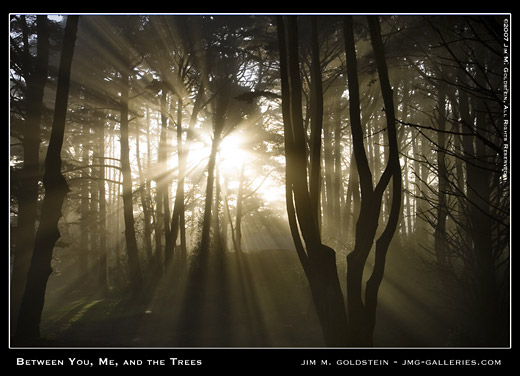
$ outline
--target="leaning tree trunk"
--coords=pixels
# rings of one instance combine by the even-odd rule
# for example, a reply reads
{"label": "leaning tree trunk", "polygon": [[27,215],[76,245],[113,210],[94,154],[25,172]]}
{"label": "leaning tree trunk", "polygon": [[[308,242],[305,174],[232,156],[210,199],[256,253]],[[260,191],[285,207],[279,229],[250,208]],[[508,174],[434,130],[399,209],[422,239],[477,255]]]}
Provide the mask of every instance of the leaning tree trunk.
{"label": "leaning tree trunk", "polygon": [[213,116],[213,139],[208,164],[208,173],[204,211],[201,238],[199,248],[199,256],[206,259],[209,253],[210,241],[210,237],[213,215],[218,215],[218,213],[212,214],[212,210],[214,197],[215,173],[217,155],[223,132],[230,98],[230,83],[226,77],[220,83],[221,87],[216,87],[219,92],[217,99],[215,114]]}
{"label": "leaning tree trunk", "polygon": [[51,134],[45,162],[45,172],[43,178],[43,182],[45,190],[45,195],[42,206],[40,224],[36,233],[34,247],[24,295],[21,304],[16,333],[16,339],[22,343],[40,338],[40,324],[45,298],[46,285],[49,277],[52,272],[51,263],[54,246],[60,235],[58,227],[58,222],[62,215],[61,211],[64,200],[69,190],[67,183],[61,172],[61,152],[64,136],[70,81],[70,74],[79,18],[78,16],[68,16],[65,31],[58,75],[55,108]]}
{"label": "leaning tree trunk", "polygon": [[[43,106],[44,89],[47,81],[49,49],[49,32],[47,16],[37,16],[37,47],[36,64],[33,71],[26,77],[27,87],[26,109],[27,113],[23,131],[23,142],[24,163],[20,176],[16,241],[14,252],[13,266],[11,284],[11,317],[15,319],[18,315],[19,309],[25,286],[27,273],[30,265],[32,252],[34,245],[35,228],[37,213],[39,168],[40,130],[40,122]],[[29,57],[27,57],[23,67],[28,70],[32,67],[29,63]]]}

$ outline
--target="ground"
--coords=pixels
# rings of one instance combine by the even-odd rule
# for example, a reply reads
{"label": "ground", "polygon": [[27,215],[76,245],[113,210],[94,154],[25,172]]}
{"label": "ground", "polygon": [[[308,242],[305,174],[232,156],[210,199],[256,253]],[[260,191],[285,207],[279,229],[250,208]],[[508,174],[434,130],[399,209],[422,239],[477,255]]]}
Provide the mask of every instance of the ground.
{"label": "ground", "polygon": [[[173,273],[137,300],[127,291],[111,291],[102,297],[88,284],[72,286],[66,282],[64,275],[54,276],[49,280],[41,327],[42,340],[38,345],[54,347],[307,347],[323,347],[320,328],[313,306],[308,286],[294,251],[286,250],[264,250],[244,253],[239,260],[234,253],[229,253],[213,266],[205,283],[191,284],[182,272]],[[449,330],[438,301],[429,290],[434,281],[419,269],[414,271],[401,253],[395,252],[389,256],[389,264],[381,289],[374,343],[381,347],[417,347],[444,346],[448,344]]]}

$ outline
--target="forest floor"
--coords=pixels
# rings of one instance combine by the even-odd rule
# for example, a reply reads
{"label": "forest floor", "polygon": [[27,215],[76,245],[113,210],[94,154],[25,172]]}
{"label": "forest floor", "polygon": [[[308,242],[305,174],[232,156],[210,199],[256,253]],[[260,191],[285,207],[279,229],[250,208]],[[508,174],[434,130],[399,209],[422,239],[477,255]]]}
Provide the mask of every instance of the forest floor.
{"label": "forest floor", "polygon": [[[41,328],[43,347],[304,347],[323,347],[318,320],[314,311],[308,286],[294,251],[280,250],[245,252],[240,261],[230,252],[215,273],[209,275],[207,283],[189,287],[187,278],[180,274],[164,279],[142,299],[134,300],[129,293],[112,291],[105,296],[100,296],[86,285],[73,288],[60,276],[52,276],[49,282]],[[381,289],[374,343],[380,347],[434,347],[447,346],[449,329],[445,313],[439,310],[440,302],[430,290],[436,281],[418,269],[410,268],[409,262],[403,262],[402,254],[396,253],[389,256],[389,265]]]}
{"label": "forest floor", "polygon": [[136,300],[128,293],[114,291],[101,298],[94,290],[88,291],[88,286],[72,289],[59,281],[60,276],[52,277],[49,284],[41,327],[42,337],[47,338],[41,345],[57,347],[252,347],[323,346],[318,322],[313,309],[309,292],[294,252],[283,250],[246,252],[240,262],[230,253],[226,258],[224,271],[214,272],[204,288],[201,284],[189,290],[187,278],[182,274],[162,279],[146,297]]}

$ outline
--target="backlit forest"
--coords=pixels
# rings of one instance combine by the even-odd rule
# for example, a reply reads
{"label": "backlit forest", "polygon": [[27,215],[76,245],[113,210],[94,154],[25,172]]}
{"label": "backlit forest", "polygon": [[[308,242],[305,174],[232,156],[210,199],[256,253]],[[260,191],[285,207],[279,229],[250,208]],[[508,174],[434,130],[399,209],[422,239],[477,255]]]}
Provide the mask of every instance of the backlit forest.
{"label": "backlit forest", "polygon": [[158,15],[74,15],[10,14],[10,22],[9,231],[10,295],[9,313],[12,346],[107,347],[502,347],[510,345],[510,78],[509,15]]}

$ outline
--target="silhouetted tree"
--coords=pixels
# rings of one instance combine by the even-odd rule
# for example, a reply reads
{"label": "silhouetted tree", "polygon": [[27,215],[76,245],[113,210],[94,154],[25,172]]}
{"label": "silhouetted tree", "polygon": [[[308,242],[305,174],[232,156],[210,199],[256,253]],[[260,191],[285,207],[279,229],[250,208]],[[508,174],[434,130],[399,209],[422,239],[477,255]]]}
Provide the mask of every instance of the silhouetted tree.
{"label": "silhouetted tree", "polygon": [[37,215],[38,191],[38,184],[40,177],[40,164],[39,160],[40,144],[40,122],[42,118],[44,90],[47,82],[49,54],[49,29],[47,16],[39,15],[36,22],[36,38],[37,42],[36,53],[36,58],[34,62],[29,53],[30,48],[27,44],[29,38],[25,16],[20,16],[24,44],[21,65],[25,74],[26,90],[25,106],[26,110],[22,139],[23,151],[23,166],[19,175],[17,226],[12,275],[11,280],[11,317],[16,320],[21,299],[25,288],[26,276],[30,264],[34,243],[34,238]]}
{"label": "silhouetted tree", "polygon": [[54,246],[60,235],[58,228],[58,222],[61,216],[62,205],[69,188],[61,172],[62,161],[60,155],[64,136],[70,80],[70,75],[79,17],[75,16],[68,16],[65,31],[59,69],[55,108],[51,136],[45,161],[45,169],[43,180],[45,195],[42,205],[40,224],[36,233],[32,258],[27,277],[27,282],[20,309],[17,325],[16,338],[23,343],[39,338],[41,314],[43,309],[47,282],[52,271],[51,262]]}
{"label": "silhouetted tree", "polygon": [[140,266],[138,250],[135,231],[135,224],[133,214],[133,193],[131,167],[129,157],[129,119],[128,106],[129,84],[129,75],[128,71],[132,69],[128,66],[120,71],[121,79],[120,120],[120,129],[121,135],[120,139],[121,149],[121,163],[123,190],[123,209],[125,225],[125,235],[127,250],[130,279],[132,290],[134,295],[138,295],[142,290],[143,286],[142,272]]}
{"label": "silhouetted tree", "polygon": [[[344,306],[344,302],[337,273],[335,251],[322,243],[319,229],[318,212],[314,210],[315,206],[309,205],[312,201],[309,190],[307,168],[307,156],[302,115],[301,102],[302,89],[300,77],[297,21],[295,16],[284,19],[278,16],[278,36],[280,55],[280,73],[282,81],[282,109],[283,113],[286,163],[287,207],[293,236],[299,257],[310,285],[314,303],[321,325],[326,346],[343,346],[347,344],[347,318]],[[312,158],[319,163],[319,154],[320,147],[313,149],[315,154]],[[321,133],[314,132],[313,136],[321,139]],[[298,230],[298,226],[304,239],[302,243]],[[312,178],[317,179],[320,174],[315,174]],[[312,180],[311,185],[315,184]]]}

